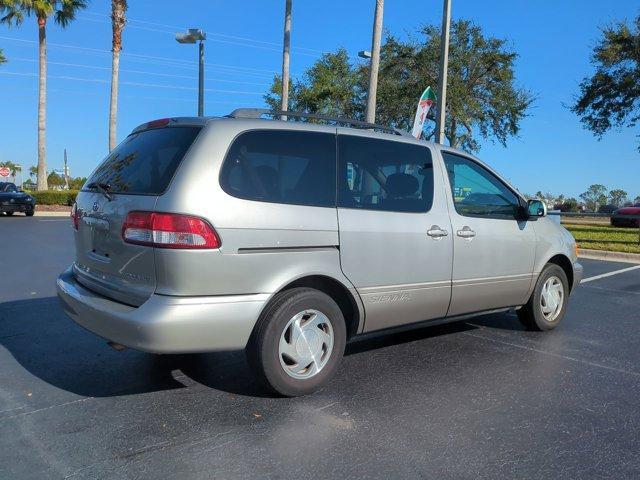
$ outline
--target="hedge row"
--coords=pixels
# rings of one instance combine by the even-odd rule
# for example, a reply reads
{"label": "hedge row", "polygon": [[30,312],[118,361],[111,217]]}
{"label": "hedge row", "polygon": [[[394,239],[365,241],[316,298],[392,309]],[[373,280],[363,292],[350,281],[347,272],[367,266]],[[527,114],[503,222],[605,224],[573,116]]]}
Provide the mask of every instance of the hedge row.
{"label": "hedge row", "polygon": [[36,199],[36,204],[43,205],[72,205],[76,198],[78,191],[76,190],[49,190],[45,191],[32,191],[27,193]]}

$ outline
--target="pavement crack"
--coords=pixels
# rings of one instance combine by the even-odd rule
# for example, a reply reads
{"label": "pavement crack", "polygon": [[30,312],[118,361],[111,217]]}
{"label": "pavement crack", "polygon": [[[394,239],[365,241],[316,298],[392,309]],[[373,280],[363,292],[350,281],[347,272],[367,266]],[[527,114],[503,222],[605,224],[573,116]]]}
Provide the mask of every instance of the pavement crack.
{"label": "pavement crack", "polygon": [[116,454],[115,458],[123,459],[127,459],[153,451],[162,449],[174,443],[170,441],[165,441],[160,443],[144,446],[134,451],[128,453],[122,454]]}
{"label": "pavement crack", "polygon": [[8,420],[9,419],[34,414],[43,411],[49,410],[55,408],[62,407],[70,405],[84,402],[90,400],[95,399],[95,397],[87,397],[67,402],[48,406],[37,409],[19,413],[0,418],[0,421]]}
{"label": "pavement crack", "polygon": [[341,402],[335,401],[337,402],[328,403],[330,404],[318,408],[314,410],[316,411],[321,411],[331,407],[340,403]]}
{"label": "pavement crack", "polygon": [[539,349],[501,340],[489,338],[482,335],[475,334],[468,332],[461,332],[462,334],[487,341],[501,344],[542,354],[556,357],[590,366],[617,372],[629,375],[636,377],[640,377],[640,373],[638,372],[622,369],[601,364],[564,355]]}

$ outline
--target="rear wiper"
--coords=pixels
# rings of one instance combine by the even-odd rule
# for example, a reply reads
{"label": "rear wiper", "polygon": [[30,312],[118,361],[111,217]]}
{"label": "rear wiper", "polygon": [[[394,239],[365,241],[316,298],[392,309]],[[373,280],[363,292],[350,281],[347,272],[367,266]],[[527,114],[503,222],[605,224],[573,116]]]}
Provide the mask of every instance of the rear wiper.
{"label": "rear wiper", "polygon": [[113,197],[112,196],[107,190],[111,189],[111,185],[107,183],[99,182],[92,182],[86,186],[88,187],[86,188],[92,189],[96,189],[106,197],[108,201],[112,201]]}

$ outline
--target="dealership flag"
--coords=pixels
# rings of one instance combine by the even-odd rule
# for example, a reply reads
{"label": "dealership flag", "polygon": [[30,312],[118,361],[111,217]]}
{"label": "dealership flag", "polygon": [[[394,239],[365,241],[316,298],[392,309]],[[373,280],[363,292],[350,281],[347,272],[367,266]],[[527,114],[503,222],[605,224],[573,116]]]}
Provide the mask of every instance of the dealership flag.
{"label": "dealership flag", "polygon": [[432,87],[427,87],[422,94],[419,100],[418,106],[417,108],[412,132],[413,136],[419,139],[423,130],[423,126],[427,115],[430,109],[435,102],[436,97],[431,88]]}

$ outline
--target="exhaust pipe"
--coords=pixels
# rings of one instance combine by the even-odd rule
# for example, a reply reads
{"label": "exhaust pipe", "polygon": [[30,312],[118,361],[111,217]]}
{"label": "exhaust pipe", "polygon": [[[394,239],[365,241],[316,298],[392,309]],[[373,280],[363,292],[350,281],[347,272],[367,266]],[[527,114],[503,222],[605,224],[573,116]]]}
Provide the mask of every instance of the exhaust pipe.
{"label": "exhaust pipe", "polygon": [[112,341],[108,341],[107,344],[109,346],[115,350],[118,351],[122,351],[126,349],[127,347],[123,345]]}

